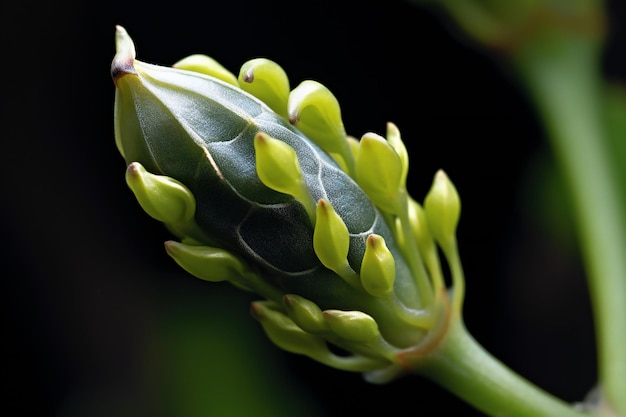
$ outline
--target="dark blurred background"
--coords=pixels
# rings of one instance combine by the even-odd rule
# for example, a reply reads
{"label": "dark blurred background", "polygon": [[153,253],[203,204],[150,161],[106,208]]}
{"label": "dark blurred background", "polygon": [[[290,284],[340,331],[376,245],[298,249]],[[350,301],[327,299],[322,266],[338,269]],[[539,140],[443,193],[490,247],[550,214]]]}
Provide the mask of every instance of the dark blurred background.
{"label": "dark blurred background", "polygon": [[[461,194],[463,209],[458,234],[467,283],[465,317],[468,330],[494,355],[539,386],[570,402],[581,400],[595,382],[594,332],[583,270],[560,190],[548,144],[534,109],[505,66],[459,36],[439,13],[398,0],[368,4],[356,1],[278,2],[208,0],[202,3],[68,2],[2,3],[3,131],[0,152],[2,187],[0,212],[5,364],[2,406],[20,416],[91,417],[299,416],[334,417],[369,413],[387,416],[478,416],[482,415],[429,381],[413,375],[383,386],[369,385],[357,374],[337,371],[275,348],[248,314],[249,302],[256,298],[225,285],[207,283],[186,275],[164,252],[163,242],[171,237],[161,226],[142,212],[124,181],[125,164],[114,146],[112,113],[115,88],[108,73],[114,53],[114,25],[123,25],[135,41],[138,59],[167,66],[192,53],[207,53],[236,74],[246,59],[262,56],[278,62],[287,72],[293,87],[305,79],[315,79],[328,86],[340,101],[347,133],[359,137],[368,130],[383,134],[387,120],[399,126],[411,158],[409,185],[411,194],[421,202],[437,169],[444,168]],[[602,66],[608,78],[622,83],[626,79],[624,3],[612,0],[609,5],[610,37]]]}

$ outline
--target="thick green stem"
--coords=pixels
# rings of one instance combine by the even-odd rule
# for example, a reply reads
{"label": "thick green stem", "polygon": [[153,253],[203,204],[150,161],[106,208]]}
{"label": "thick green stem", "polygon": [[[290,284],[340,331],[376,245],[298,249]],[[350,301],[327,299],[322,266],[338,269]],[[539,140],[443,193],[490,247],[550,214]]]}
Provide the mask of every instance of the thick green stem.
{"label": "thick green stem", "polygon": [[626,209],[620,199],[619,185],[612,168],[602,121],[600,59],[600,45],[597,40],[568,34],[530,43],[515,53],[513,61],[534,101],[540,115],[544,120],[558,162],[570,189],[581,249],[586,267],[597,336],[599,379],[606,403],[619,415],[626,416],[626,220]]}
{"label": "thick green stem", "polygon": [[420,375],[428,377],[476,408],[493,417],[503,416],[512,417],[580,417],[585,415],[563,401],[540,389],[511,370],[491,355],[468,333],[460,319],[454,319],[450,325],[449,331],[437,349],[427,357],[418,362],[414,369]]}

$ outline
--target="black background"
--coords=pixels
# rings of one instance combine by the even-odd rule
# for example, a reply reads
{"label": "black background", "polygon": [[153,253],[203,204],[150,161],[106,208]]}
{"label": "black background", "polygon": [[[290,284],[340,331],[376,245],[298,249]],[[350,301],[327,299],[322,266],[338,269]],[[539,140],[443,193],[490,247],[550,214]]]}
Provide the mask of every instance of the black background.
{"label": "black background", "polygon": [[[543,227],[536,191],[543,187],[538,161],[551,158],[537,115],[505,66],[464,40],[433,10],[398,1],[367,5],[357,1],[292,3],[243,1],[139,5],[132,2],[89,3],[2,3],[3,50],[1,179],[2,283],[5,352],[3,405],[23,416],[202,416],[203,404],[221,396],[219,380],[247,378],[216,366],[223,358],[203,354],[200,340],[196,350],[186,351],[175,342],[199,333],[227,346],[229,337],[255,341],[241,347],[241,360],[264,386],[291,408],[301,403],[312,415],[332,417],[370,413],[388,416],[480,416],[478,412],[427,380],[413,375],[384,386],[369,385],[358,375],[329,369],[310,360],[282,352],[270,344],[248,314],[248,303],[255,298],[226,286],[209,284],[185,275],[164,253],[162,244],[170,235],[140,210],[124,181],[125,164],[114,146],[112,116],[114,89],[109,73],[116,24],[124,25],[135,42],[139,60],[168,65],[191,53],[208,53],[236,74],[244,61],[260,55],[275,60],[286,70],[293,86],[305,79],[315,79],[328,86],[340,101],[347,133],[358,137],[368,131],[383,133],[387,120],[398,125],[411,156],[409,187],[414,198],[423,200],[436,170],[443,167],[459,190],[463,204],[459,240],[467,282],[465,317],[468,329],[489,351],[530,380],[567,401],[580,401],[596,380],[592,321],[583,274],[574,243],[565,244]],[[620,54],[626,41],[623,24],[624,6],[611,3],[610,43],[602,66],[608,77],[624,82],[626,68]],[[184,415],[165,397],[177,395],[176,366],[198,358],[198,374],[184,382],[199,392],[198,408]],[[233,404],[252,400],[234,393]]]}

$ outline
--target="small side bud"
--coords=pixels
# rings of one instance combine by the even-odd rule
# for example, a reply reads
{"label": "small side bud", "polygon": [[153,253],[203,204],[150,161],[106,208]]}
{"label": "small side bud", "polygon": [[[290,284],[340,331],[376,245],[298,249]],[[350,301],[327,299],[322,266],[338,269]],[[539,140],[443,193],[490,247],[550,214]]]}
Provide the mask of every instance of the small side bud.
{"label": "small side bud", "polygon": [[387,128],[386,137],[388,142],[396,152],[398,154],[402,168],[402,170],[400,182],[402,187],[405,187],[407,175],[408,175],[409,159],[407,150],[405,145],[401,138],[400,132],[396,125],[391,122],[387,123]]}
{"label": "small side bud", "polygon": [[166,223],[172,224],[187,221],[193,218],[196,208],[196,204],[195,199],[191,191],[178,181],[167,176],[151,174],[139,163],[134,162],[128,166],[125,177],[127,184],[134,194],[138,202],[145,212],[156,220]]}
{"label": "small side bud", "polygon": [[173,66],[174,68],[191,71],[211,76],[226,82],[234,86],[239,87],[239,84],[235,75],[229,71],[213,58],[203,54],[193,54],[176,62]]}
{"label": "small side bud", "polygon": [[344,270],[349,267],[347,259],[349,248],[350,239],[348,229],[344,222],[334,209],[332,205],[328,200],[319,199],[316,210],[316,218],[313,237],[313,245],[315,253],[325,267],[332,270],[341,275]]}
{"label": "small side bud", "polygon": [[290,84],[286,73],[276,62],[263,58],[257,58],[248,61],[241,67],[238,78],[240,88],[258,98],[269,106],[273,111],[287,119],[288,117],[287,107],[290,90]]}
{"label": "small side bud", "polygon": [[426,259],[427,255],[433,253],[436,249],[434,240],[429,228],[425,212],[421,205],[413,199],[409,197],[408,202],[408,208],[409,220],[412,232],[420,251]]}
{"label": "small side bud", "polygon": [[312,333],[320,333],[328,330],[322,311],[316,303],[298,295],[292,294],[288,294],[283,297],[283,303],[289,317],[301,328],[307,332]]}
{"label": "small side bud", "polygon": [[329,327],[336,335],[349,342],[364,343],[373,341],[380,337],[378,326],[374,318],[364,312],[358,311],[344,311],[331,309],[323,312],[324,317]]}
{"label": "small side bud", "polygon": [[254,146],[256,158],[256,168],[258,176],[264,185],[276,191],[287,194],[292,196],[302,204],[312,220],[315,218],[315,204],[306,185],[295,150],[285,142],[271,137],[264,133],[260,132],[254,137]]}
{"label": "small side bud", "polygon": [[374,133],[367,133],[361,138],[356,165],[356,180],[370,198],[381,210],[396,214],[399,210],[398,203],[399,195],[403,186],[402,181],[403,169],[400,157],[391,145],[382,137]]}
{"label": "small side bud", "polygon": [[248,269],[244,263],[237,257],[224,249],[207,246],[194,246],[174,241],[166,241],[165,246],[167,254],[175,260],[177,264],[192,275],[203,280],[213,282],[217,282],[230,280],[239,281],[241,277],[248,273]]}
{"label": "small side bud", "polygon": [[456,189],[448,177],[443,170],[439,170],[435,175],[431,188],[427,194],[424,201],[424,208],[430,232],[437,242],[443,246],[448,246],[455,238],[456,228],[459,220],[461,208],[460,198]]}
{"label": "small side bud", "polygon": [[256,301],[251,304],[251,313],[254,318],[260,322],[269,339],[280,348],[292,353],[307,355],[313,357],[325,356],[328,349],[325,340],[321,336],[317,336],[306,332],[299,327],[286,315],[277,309],[273,302],[267,301]]}
{"label": "small side bud", "polygon": [[392,254],[387,247],[383,237],[375,234],[370,234],[367,239],[365,251],[362,262],[360,274],[361,278],[361,283],[366,291],[375,296],[383,296],[392,291],[396,275],[395,262]]}
{"label": "small side bud", "polygon": [[290,93],[288,101],[288,109],[289,121],[303,132],[309,138],[329,154],[339,155],[349,172],[353,171],[354,163],[353,155],[347,140],[341,114],[340,106],[335,96],[325,86],[318,82],[310,80],[306,80],[301,83]]}

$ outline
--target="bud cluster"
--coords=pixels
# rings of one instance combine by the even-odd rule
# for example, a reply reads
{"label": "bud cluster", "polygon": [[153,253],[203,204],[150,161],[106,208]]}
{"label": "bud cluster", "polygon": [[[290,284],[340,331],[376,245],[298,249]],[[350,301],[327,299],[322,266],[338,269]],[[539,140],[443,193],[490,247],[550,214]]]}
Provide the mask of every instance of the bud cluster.
{"label": "bud cluster", "polygon": [[[206,281],[226,281],[266,298],[252,304],[251,311],[275,344],[290,352],[306,355],[331,367],[364,373],[370,381],[384,382],[403,372],[399,357],[403,352],[420,349],[441,335],[451,314],[460,314],[464,283],[454,235],[460,214],[460,200],[455,188],[443,170],[438,172],[422,205],[408,195],[406,185],[409,157],[397,126],[388,122],[386,136],[368,132],[358,140],[345,133],[338,101],[324,85],[307,79],[292,90],[286,74],[276,62],[259,58],[246,62],[235,76],[208,55],[192,55],[167,68],[136,61],[134,45],[124,29],[117,27],[117,52],[111,68],[116,88],[115,129],[117,147],[128,164],[126,180],[142,208],[155,219],[165,224],[179,240],[165,242],[166,252],[187,272]],[[450,265],[453,295],[450,303],[439,258],[440,248]],[[348,355],[338,355],[333,346],[343,349]]]}

